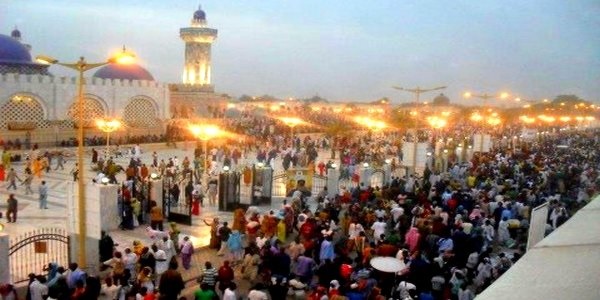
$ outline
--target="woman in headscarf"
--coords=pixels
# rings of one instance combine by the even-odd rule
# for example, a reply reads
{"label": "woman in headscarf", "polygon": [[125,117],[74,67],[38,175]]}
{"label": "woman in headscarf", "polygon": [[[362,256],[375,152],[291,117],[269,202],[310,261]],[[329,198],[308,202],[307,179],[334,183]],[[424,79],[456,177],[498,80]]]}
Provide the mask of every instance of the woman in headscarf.
{"label": "woman in headscarf", "polygon": [[209,224],[206,220],[203,220],[206,225],[211,227],[211,228],[210,232],[211,236],[209,244],[209,247],[215,249],[219,249],[221,241],[218,235],[219,223],[219,218],[214,218],[212,223]]}
{"label": "woman in headscarf", "polygon": [[237,230],[241,232],[245,230],[246,223],[245,212],[243,208],[239,207],[234,212],[234,217],[232,226],[232,230]]}

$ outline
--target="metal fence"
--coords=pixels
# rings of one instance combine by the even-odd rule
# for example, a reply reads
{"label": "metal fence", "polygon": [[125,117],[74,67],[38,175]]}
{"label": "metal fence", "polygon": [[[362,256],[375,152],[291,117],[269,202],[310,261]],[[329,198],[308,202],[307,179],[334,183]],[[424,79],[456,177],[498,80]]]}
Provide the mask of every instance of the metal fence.
{"label": "metal fence", "polygon": [[23,234],[10,240],[9,254],[8,252],[9,259],[11,282],[14,284],[29,281],[28,274],[33,273],[40,274],[44,273],[44,268],[51,262],[67,267],[70,261],[69,244],[69,236],[65,229],[53,228],[45,228]]}

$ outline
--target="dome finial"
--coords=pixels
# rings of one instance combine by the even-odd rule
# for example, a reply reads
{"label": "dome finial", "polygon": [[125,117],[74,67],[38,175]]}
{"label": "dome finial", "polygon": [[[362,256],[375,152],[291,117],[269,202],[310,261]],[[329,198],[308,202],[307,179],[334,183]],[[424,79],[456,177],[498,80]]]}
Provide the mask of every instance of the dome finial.
{"label": "dome finial", "polygon": [[11,33],[11,37],[20,41],[21,39],[21,33],[18,29],[16,24],[14,28],[14,29]]}

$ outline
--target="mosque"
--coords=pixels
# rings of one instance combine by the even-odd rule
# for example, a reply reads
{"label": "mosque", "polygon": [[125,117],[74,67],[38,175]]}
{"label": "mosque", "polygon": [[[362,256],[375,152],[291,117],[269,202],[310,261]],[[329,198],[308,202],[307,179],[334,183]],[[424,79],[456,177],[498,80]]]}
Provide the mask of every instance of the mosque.
{"label": "mosque", "polygon": [[[217,35],[217,30],[207,27],[205,12],[200,8],[194,12],[190,27],[180,28],[180,37],[185,43],[185,63],[183,67],[182,83],[160,83],[143,67],[135,63],[127,64],[109,64],[86,73],[84,92],[84,126],[86,130],[86,136],[103,135],[95,126],[94,120],[101,118],[117,118],[126,126],[117,135],[132,135],[159,134],[164,132],[166,124],[174,118],[180,120],[202,115],[208,105],[222,104],[228,99],[214,93],[211,75],[211,46]],[[9,36],[0,34],[0,140],[28,139],[32,143],[51,145],[76,136],[75,117],[78,88],[77,77],[54,77],[49,71],[49,65],[35,62],[31,50],[31,46],[23,42],[21,33],[16,27]]]}

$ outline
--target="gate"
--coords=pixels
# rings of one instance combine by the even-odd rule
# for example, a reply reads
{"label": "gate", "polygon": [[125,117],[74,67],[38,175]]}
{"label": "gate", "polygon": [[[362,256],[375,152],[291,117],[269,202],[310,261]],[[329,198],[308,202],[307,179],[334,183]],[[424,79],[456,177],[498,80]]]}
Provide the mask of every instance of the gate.
{"label": "gate", "polygon": [[285,171],[280,171],[273,174],[272,193],[272,197],[277,197],[281,198],[286,197],[286,191],[287,179],[288,177]]}
{"label": "gate", "polygon": [[[188,182],[192,180],[192,173],[178,173],[173,176],[165,176],[163,183],[163,213],[169,222],[173,222],[192,226],[192,207],[190,199],[186,199],[185,191],[185,187]],[[177,185],[180,193],[176,194],[171,193],[171,189],[175,186],[173,185]]]}
{"label": "gate", "polygon": [[312,183],[312,187],[311,191],[313,196],[315,196],[320,192],[326,187],[327,187],[327,176],[317,175],[319,174],[314,174],[313,177]]}
{"label": "gate", "polygon": [[67,267],[70,261],[69,244],[70,238],[65,229],[53,228],[45,228],[26,233],[11,240],[8,253],[10,269],[11,283],[16,284],[29,281],[28,274],[31,273],[41,274],[46,266],[51,262]]}

